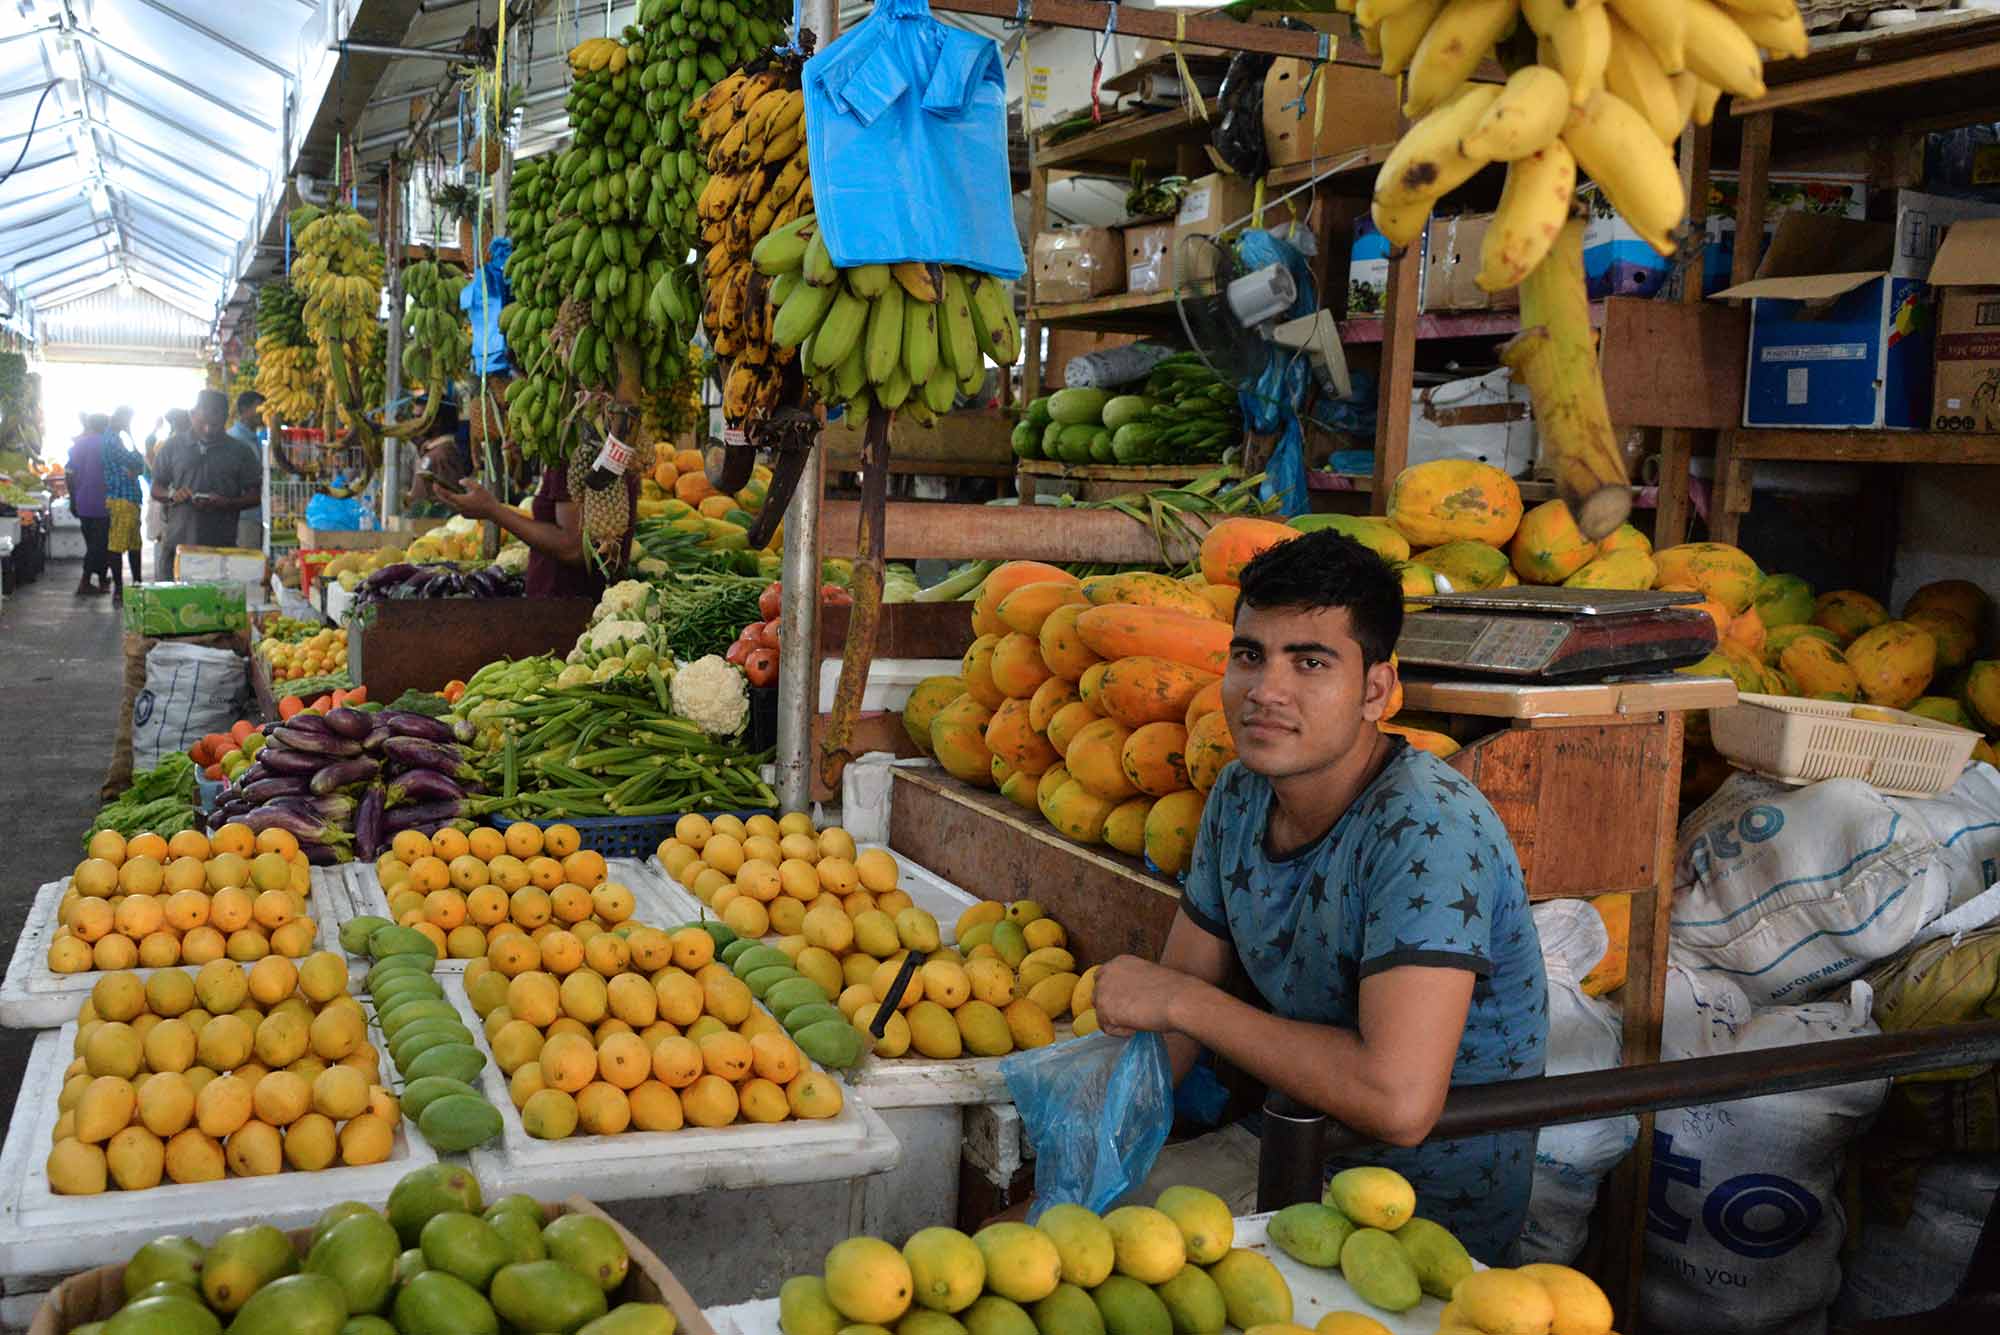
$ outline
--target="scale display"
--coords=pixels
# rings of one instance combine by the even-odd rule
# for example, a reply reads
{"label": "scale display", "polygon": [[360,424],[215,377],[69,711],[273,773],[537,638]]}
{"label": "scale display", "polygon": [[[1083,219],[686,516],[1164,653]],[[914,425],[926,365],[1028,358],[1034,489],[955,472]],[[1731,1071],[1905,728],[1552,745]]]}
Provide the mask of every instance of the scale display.
{"label": "scale display", "polygon": [[1687,605],[1699,601],[1698,594],[1518,587],[1509,589],[1438,595],[1425,601],[1429,609],[1407,615],[1397,645],[1398,659],[1406,665],[1512,678],[1564,680],[1595,679],[1642,672],[1653,673],[1696,662],[1716,647],[1715,625],[1707,615]]}

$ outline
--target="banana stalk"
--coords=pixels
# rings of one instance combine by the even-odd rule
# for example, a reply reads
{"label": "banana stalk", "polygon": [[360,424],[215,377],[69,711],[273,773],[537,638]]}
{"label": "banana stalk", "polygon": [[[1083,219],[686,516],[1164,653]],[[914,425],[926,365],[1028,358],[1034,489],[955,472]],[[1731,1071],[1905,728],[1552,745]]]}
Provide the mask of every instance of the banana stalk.
{"label": "banana stalk", "polygon": [[869,409],[861,447],[862,488],[857,545],[862,557],[854,563],[851,584],[853,602],[835,697],[820,747],[819,779],[828,790],[837,790],[846,764],[852,759],[853,734],[876,645],[885,579],[885,523],[891,411],[878,403]]}
{"label": "banana stalk", "polygon": [[1502,361],[1527,384],[1554,470],[1558,491],[1584,535],[1594,541],[1608,535],[1626,520],[1632,504],[1627,468],[1609,418],[1582,270],[1583,221],[1572,217],[1564,226],[1548,255],[1520,284],[1522,332],[1501,349]]}

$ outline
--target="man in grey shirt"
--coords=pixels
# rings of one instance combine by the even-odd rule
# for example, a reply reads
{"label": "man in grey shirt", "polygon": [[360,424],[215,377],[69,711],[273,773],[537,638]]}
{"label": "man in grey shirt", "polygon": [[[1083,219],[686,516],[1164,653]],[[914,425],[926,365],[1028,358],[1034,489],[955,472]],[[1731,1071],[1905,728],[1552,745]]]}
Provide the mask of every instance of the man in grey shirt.
{"label": "man in grey shirt", "polygon": [[231,438],[248,446],[259,459],[260,473],[258,483],[259,503],[239,515],[237,537],[234,545],[261,551],[264,543],[263,518],[261,507],[262,478],[261,469],[263,446],[259,436],[260,414],[264,396],[254,390],[245,390],[237,395],[234,406],[235,414],[227,433]]}
{"label": "man in grey shirt", "polygon": [[168,443],[156,472],[155,489],[166,501],[165,564],[170,573],[180,545],[235,547],[239,513],[261,504],[262,465],[256,451],[226,433],[229,403],[221,391],[203,389],[191,414],[192,437]]}

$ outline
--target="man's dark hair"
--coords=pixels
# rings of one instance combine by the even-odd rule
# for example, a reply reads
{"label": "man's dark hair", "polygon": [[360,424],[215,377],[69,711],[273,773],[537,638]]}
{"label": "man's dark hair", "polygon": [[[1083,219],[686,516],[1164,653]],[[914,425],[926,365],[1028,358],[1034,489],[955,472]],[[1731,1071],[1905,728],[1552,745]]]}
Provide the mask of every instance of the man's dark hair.
{"label": "man's dark hair", "polygon": [[265,400],[265,396],[254,390],[246,390],[239,393],[236,398],[234,408],[235,415],[239,417],[246,411],[261,406]]}
{"label": "man's dark hair", "polygon": [[87,433],[101,435],[110,429],[111,418],[104,414],[90,414],[85,418],[84,427]]}
{"label": "man's dark hair", "polygon": [[219,390],[205,388],[198,392],[194,406],[195,411],[206,409],[220,417],[226,414],[229,402],[225,394]]}
{"label": "man's dark hair", "polygon": [[1322,529],[1275,545],[1254,558],[1240,571],[1239,603],[1260,609],[1295,607],[1309,609],[1346,608],[1367,667],[1387,660],[1394,648],[1403,620],[1402,582],[1387,562],[1370,549],[1332,529]]}

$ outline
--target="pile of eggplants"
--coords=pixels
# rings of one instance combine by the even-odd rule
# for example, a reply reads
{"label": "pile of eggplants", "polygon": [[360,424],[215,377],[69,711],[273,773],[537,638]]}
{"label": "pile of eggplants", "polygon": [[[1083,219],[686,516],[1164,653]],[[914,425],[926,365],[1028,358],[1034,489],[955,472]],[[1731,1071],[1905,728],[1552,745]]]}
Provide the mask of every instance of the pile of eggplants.
{"label": "pile of eggplants", "polygon": [[358,587],[354,606],[359,609],[382,601],[445,598],[496,598],[521,596],[524,587],[522,577],[497,565],[468,573],[449,563],[397,563],[373,572]]}
{"label": "pile of eggplants", "polygon": [[315,866],[376,857],[402,829],[415,829],[428,834],[461,818],[463,799],[477,789],[461,743],[471,740],[472,728],[409,711],[338,707],[324,714],[302,713],[267,731],[268,743],[223,793],[208,822],[210,830],[235,820],[257,831],[277,825],[290,831]]}

